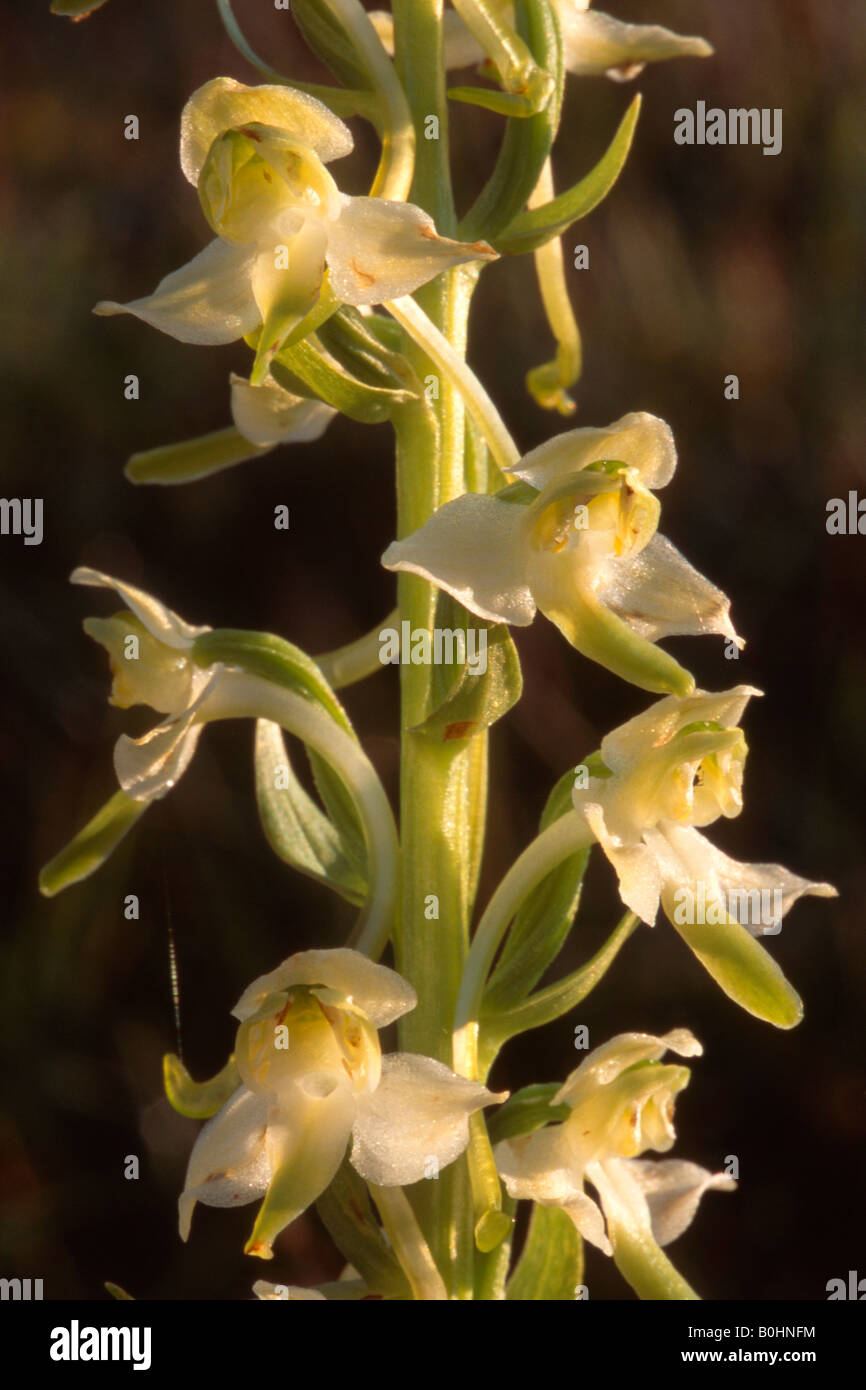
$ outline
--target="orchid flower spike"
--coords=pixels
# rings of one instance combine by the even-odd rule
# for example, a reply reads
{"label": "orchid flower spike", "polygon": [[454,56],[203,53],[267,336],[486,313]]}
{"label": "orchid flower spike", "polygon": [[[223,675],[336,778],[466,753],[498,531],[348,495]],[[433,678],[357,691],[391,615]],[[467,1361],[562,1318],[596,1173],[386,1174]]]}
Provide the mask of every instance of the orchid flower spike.
{"label": "orchid flower spike", "polygon": [[348,127],[317,99],[283,85],[248,86],[223,76],[200,87],[188,101],[181,118],[180,162],[185,177],[197,188],[201,207],[216,238],[187,265],[165,277],[151,295],[124,305],[104,300],[95,307],[98,314],[130,313],[185,343],[226,344],[262,329],[254,385],[262,385],[271,359],[291,332],[317,304],[325,286],[337,302],[358,306],[377,304],[409,294],[448,267],[496,256],[486,243],[462,243],[440,236],[428,214],[412,204],[342,194],[325,165],[351,152],[354,143]]}
{"label": "orchid flower spike", "polygon": [[750,698],[762,693],[747,685],[719,693],[696,692],[687,698],[667,696],[605,737],[598,757],[589,761],[573,786],[573,805],[588,825],[618,875],[621,900],[646,923],[653,924],[660,904],[673,925],[722,989],[751,1013],[787,1028],[800,1021],[802,1005],[778,967],[754,938],[780,931],[782,917],[802,895],[836,896],[833,886],[800,878],[780,865],[739,863],[714,847],[699,831],[721,817],[736,817],[742,809],[742,783],[747,747],[739,721]]}
{"label": "orchid flower spike", "polygon": [[[667,1050],[688,1057],[701,1055],[701,1045],[687,1029],[676,1029],[660,1037],[639,1033],[622,1033],[591,1052],[555,1095],[551,1105],[567,1105],[570,1112],[566,1121],[496,1145],[496,1163],[510,1196],[564,1209],[584,1239],[611,1256],[640,1297],[659,1299],[697,1298],[660,1249],[678,1237],[692,1222],[704,1192],[711,1189],[732,1190],[736,1185],[732,1178],[680,1160],[654,1161],[639,1158],[648,1149],[666,1153],[676,1141],[673,1118],[676,1095],[689,1083],[689,1068],[660,1061]],[[597,1202],[585,1191],[587,1181],[597,1191]]]}
{"label": "orchid flower spike", "polygon": [[[583,77],[604,75],[620,82],[638,76],[647,63],[682,57],[706,57],[712,55],[713,48],[704,38],[680,35],[662,26],[625,23],[604,13],[589,10],[591,0],[551,0],[562,35],[564,65],[567,72]],[[444,17],[444,57],[446,68],[454,69],[482,63],[487,56],[457,13],[448,10]],[[370,17],[388,51],[393,53],[393,17],[385,11],[374,11]],[[494,7],[506,19],[513,19],[513,6],[505,0],[494,0]]]}
{"label": "orchid flower spike", "polygon": [[411,1185],[454,1161],[469,1144],[469,1115],[507,1097],[456,1075],[440,1062],[405,1052],[383,1057],[377,1031],[412,1010],[418,1002],[414,990],[400,975],[347,948],[299,952],[249,986],[232,1012],[240,1022],[234,1056],[242,1084],[202,1130],[193,1149],[179,1206],[181,1237],[187,1239],[195,1202],[221,1207],[243,1205],[265,1196],[245,1253],[270,1259],[274,1238],[327,1189],[351,1143],[350,1161],[365,1180],[382,1187]]}
{"label": "orchid flower spike", "polygon": [[701,575],[657,529],[661,507],[653,492],[669,483],[676,466],[676,452],[670,426],[650,413],[632,413],[603,428],[580,428],[558,435],[526,455],[512,471],[522,481],[492,496],[469,493],[445,505],[414,533],[388,547],[381,561],[389,569],[417,573],[451,594],[470,611],[489,621],[526,626],[540,608],[578,651],[642,689],[686,695],[695,687],[692,676],[654,643],[670,635],[717,633],[742,646],[730,620],[728,597]]}

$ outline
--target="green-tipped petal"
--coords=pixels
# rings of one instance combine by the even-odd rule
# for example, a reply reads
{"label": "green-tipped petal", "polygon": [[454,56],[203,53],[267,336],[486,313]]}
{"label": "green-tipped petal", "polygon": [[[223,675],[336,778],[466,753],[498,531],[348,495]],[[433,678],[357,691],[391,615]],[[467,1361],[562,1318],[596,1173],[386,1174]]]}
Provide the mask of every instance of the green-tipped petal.
{"label": "green-tipped petal", "polygon": [[124,471],[128,481],[139,484],[176,485],[204,478],[238,464],[265,455],[273,445],[258,446],[243,436],[237,428],[230,427],[197,438],[136,453],[129,460]]}
{"label": "green-tipped petal", "polygon": [[39,889],[44,896],[52,897],[67,887],[89,876],[105,861],[147,808],[147,803],[134,800],[122,791],[118,791],[77,834],[70,843],[46,864],[39,875]]}
{"label": "green-tipped petal", "polygon": [[542,611],[560,630],[575,649],[621,678],[645,690],[687,696],[695,689],[694,677],[667,653],[636,633],[628,624],[588,593],[582,593],[576,587],[569,596],[569,609],[542,606]]}
{"label": "green-tipped petal", "polygon": [[216,1114],[234,1093],[240,1084],[240,1075],[233,1055],[221,1071],[207,1081],[200,1083],[194,1081],[180,1058],[176,1054],[168,1053],[163,1058],[163,1077],[166,1096],[173,1109],[188,1118],[197,1119],[207,1119]]}
{"label": "green-tipped petal", "polygon": [[803,1017],[803,1002],[779,966],[747,929],[732,919],[722,925],[677,923],[666,906],[667,915],[677,931],[703,966],[726,994],[749,1013],[780,1028],[788,1029],[797,1025]]}

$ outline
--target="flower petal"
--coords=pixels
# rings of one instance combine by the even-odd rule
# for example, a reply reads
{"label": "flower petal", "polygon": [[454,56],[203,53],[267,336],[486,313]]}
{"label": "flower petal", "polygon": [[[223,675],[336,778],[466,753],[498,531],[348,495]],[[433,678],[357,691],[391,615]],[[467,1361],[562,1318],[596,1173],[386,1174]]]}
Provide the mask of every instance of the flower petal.
{"label": "flower petal", "polygon": [[653,703],[649,708],[606,735],[601,744],[601,755],[605,766],[615,773],[623,775],[643,760],[649,750],[667,743],[684,727],[697,722],[720,723],[724,729],[736,727],[750,698],[763,693],[752,686],[742,685],[723,692],[709,692],[698,690],[687,696],[667,696]]}
{"label": "flower petal", "polygon": [[703,1194],[710,1189],[735,1190],[737,1185],[733,1178],[723,1173],[714,1174],[694,1163],[678,1160],[654,1161],[635,1159],[629,1163],[629,1173],[642,1189],[650,1214],[653,1235],[660,1246],[669,1244],[687,1229],[694,1217]]}
{"label": "flower petal", "polygon": [[328,224],[328,262],[332,287],[339,300],[352,305],[378,304],[410,293],[449,267],[480,259],[493,260],[497,254],[485,242],[465,243],[439,236],[431,217],[415,205],[378,198],[345,197],[340,217]]}
{"label": "flower petal", "polygon": [[583,1192],[582,1174],[575,1163],[565,1124],[550,1124],[527,1135],[498,1143],[493,1151],[497,1168],[510,1196],[518,1200],[532,1200],[545,1205],[564,1206],[579,1199]]}
{"label": "flower petal", "polygon": [[526,584],[521,525],[524,509],[519,505],[471,492],[442,506],[420,529],[404,539],[391,544],[382,557],[382,564],[389,569],[419,574],[452,595],[470,611],[487,620],[525,626],[531,623],[537,609]]}
{"label": "flower petal", "polygon": [[229,77],[219,77],[206,83],[193,94],[184,108],[181,119],[180,160],[184,175],[195,186],[212,142],[226,130],[252,123],[274,126],[290,131],[294,138],[307,145],[326,163],[351,153],[354,141],[348,127],[317,99],[287,86],[263,84],[251,88]]}
{"label": "flower petal", "polygon": [[635,1160],[613,1158],[587,1165],[586,1175],[599,1193],[616,1264],[623,1276],[642,1299],[695,1301],[698,1296],[671,1264],[654,1238],[650,1209],[640,1184],[633,1174]]}
{"label": "flower petal", "polygon": [[77,567],[70,576],[70,583],[113,589],[153,636],[171,647],[181,649],[189,648],[197,637],[211,630],[208,626],[194,626],[187,623],[178,615],[144,591],[106,574],[87,567]]}
{"label": "flower petal", "polygon": [[216,1207],[229,1207],[249,1203],[262,1195],[270,1179],[270,1165],[265,1144],[270,1098],[256,1095],[242,1086],[199,1133],[190,1157],[183,1192],[179,1200],[179,1224],[181,1237],[184,1241],[188,1238],[193,1209],[197,1201]]}
{"label": "flower petal", "polygon": [[655,856],[642,842],[627,844],[608,832],[602,807],[598,804],[588,803],[577,807],[586,819],[601,848],[617,873],[620,896],[624,904],[648,925],[653,925],[658,911],[661,883]]}
{"label": "flower petal", "polygon": [[640,25],[623,22],[605,14],[575,7],[567,2],[555,5],[562,29],[565,68],[568,72],[580,76],[607,75],[620,78],[636,76],[642,66],[648,62],[686,56],[706,57],[713,53],[712,45],[700,37],[683,36],[659,25]]}
{"label": "flower petal", "polygon": [[251,279],[258,249],[250,246],[235,246],[216,238],[187,264],[163,278],[151,295],[123,304],[112,301],[99,301],[93,312],[104,317],[127,312],[182,342],[205,345],[219,345],[236,341],[257,328],[262,318],[253,294]]}
{"label": "flower petal", "polygon": [[231,379],[231,409],[234,422],[243,437],[259,447],[268,447],[281,443],[304,443],[320,438],[336,412],[322,401],[306,399],[298,397],[279,386],[272,378],[267,378],[261,386],[254,386],[245,378],[232,373]]}
{"label": "flower petal", "polygon": [[123,734],[115,744],[114,764],[119,783],[128,796],[137,801],[149,801],[161,798],[174,787],[193,757],[203,726],[199,710],[216,685],[224,668],[217,666],[209,672],[199,671],[193,678],[197,695],[187,710],[179,717],[168,720],[135,741]]}
{"label": "flower petal", "polygon": [[665,537],[655,534],[642,551],[631,556],[607,561],[600,573],[595,592],[599,599],[638,634],[650,641],[674,635],[720,634],[729,638],[741,649],[745,643],[737,635],[730,618],[730,601],[725,594],[696,570]]}
{"label": "flower petal", "polygon": [[348,948],[339,948],[330,950],[310,950],[294,954],[274,970],[258,978],[246,989],[232,1012],[234,1017],[242,1021],[252,1016],[267,995],[281,992],[294,985],[324,985],[344,996],[363,1012],[377,1028],[382,1028],[413,1009],[417,1003],[417,995],[410,985],[397,973]]}
{"label": "flower petal", "polygon": [[507,1099],[507,1094],[494,1095],[484,1085],[455,1075],[447,1066],[430,1058],[413,1054],[399,1053],[383,1058],[382,1078],[375,1091],[359,1096],[350,1161],[365,1180],[380,1186],[407,1186],[429,1176],[430,1159],[435,1160],[438,1169],[452,1163],[465,1149],[469,1140],[469,1116],[484,1106]]}
{"label": "flower petal", "polygon": [[659,1036],[636,1032],[619,1034],[594,1049],[572,1073],[551,1101],[552,1105],[566,1104],[574,1106],[577,1096],[591,1088],[609,1085],[627,1069],[641,1062],[658,1060],[669,1050],[681,1056],[701,1056],[703,1047],[689,1030],[680,1028]]}
{"label": "flower petal", "polygon": [[659,489],[669,482],[675,470],[677,458],[672,431],[664,421],[647,412],[632,412],[605,427],[583,427],[557,435],[528,453],[511,472],[540,491],[562,476],[581,470],[593,462],[617,460],[637,469],[643,486],[649,489]]}

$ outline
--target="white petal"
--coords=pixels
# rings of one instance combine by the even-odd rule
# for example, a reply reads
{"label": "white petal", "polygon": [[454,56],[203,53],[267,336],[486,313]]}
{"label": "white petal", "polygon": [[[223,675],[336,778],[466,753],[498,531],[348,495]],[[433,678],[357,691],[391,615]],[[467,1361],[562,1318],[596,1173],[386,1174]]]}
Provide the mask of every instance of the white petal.
{"label": "white petal", "polygon": [[95,306],[94,313],[104,316],[129,313],[182,342],[205,345],[218,345],[233,342],[254,330],[262,320],[253,294],[251,280],[257,252],[255,247],[235,246],[216,238],[188,263],[165,277],[158,285],[152,295],[124,304],[103,300]]}
{"label": "white petal", "polygon": [[688,696],[666,696],[652,704],[648,709],[611,732],[602,740],[601,753],[604,764],[614,773],[624,774],[638,764],[650,750],[669,742],[679,730],[692,723],[705,721],[721,724],[724,729],[738,726],[749,699],[762,693],[754,687],[742,685],[723,692],[709,692],[698,690]]}
{"label": "white petal", "polygon": [[264,1280],[256,1280],[252,1290],[259,1300],[292,1301],[327,1301],[325,1295],[314,1289],[282,1284],[277,1284]]}
{"label": "white petal", "polygon": [[[755,936],[777,933],[782,919],[801,896],[836,897],[838,891],[829,883],[809,881],[794,874],[780,865],[740,862],[726,855],[695,829],[663,821],[653,842],[665,884],[678,886],[704,884],[707,904],[720,901],[730,918],[744,926]],[[672,853],[666,857],[660,844],[663,838]]]}
{"label": "white petal", "polygon": [[329,224],[328,259],[331,286],[341,301],[353,305],[376,304],[408,294],[433,278],[446,268],[470,261],[496,258],[496,253],[484,242],[464,243],[439,236],[431,217],[415,205],[376,198],[346,197],[340,217]]}
{"label": "white petal", "polygon": [[373,962],[356,951],[346,948],[328,950],[311,950],[294,954],[273,971],[258,978],[246,989],[232,1012],[234,1017],[242,1021],[256,1012],[261,1001],[266,995],[283,991],[294,985],[323,985],[333,989],[353,1002],[378,1029],[384,1027],[413,1009],[417,1003],[417,995],[410,985],[394,971]]}
{"label": "white petal", "polygon": [[583,1194],[583,1174],[569,1143],[566,1127],[562,1124],[551,1124],[526,1135],[497,1144],[494,1151],[497,1168],[510,1196],[518,1200],[533,1200],[543,1205],[562,1206],[577,1202]]}
{"label": "white petal", "polygon": [[260,448],[288,442],[307,442],[320,438],[333,417],[337,412],[323,402],[298,397],[285,390],[270,377],[260,386],[253,386],[245,378],[231,374],[231,407],[234,423],[242,435]]}
{"label": "white petal", "polygon": [[290,212],[280,225],[275,223],[259,243],[259,251],[252,270],[252,289],[261,320],[266,321],[271,316],[280,316],[276,321],[285,329],[290,315],[299,321],[314,305],[321,291],[324,276],[325,254],[328,237],[324,220],[312,216],[299,219],[295,212]]}
{"label": "white petal", "polygon": [[677,459],[672,430],[663,420],[645,412],[628,413],[607,427],[583,427],[557,435],[528,453],[512,472],[540,491],[560,477],[581,470],[594,461],[617,460],[637,469],[644,488],[655,489],[663,487],[674,474]]}
{"label": "white petal", "polygon": [[225,76],[210,81],[196,91],[184,107],[181,120],[180,161],[185,177],[195,186],[213,140],[227,130],[250,123],[269,125],[287,130],[298,141],[307,145],[325,162],[348,155],[353,147],[353,139],[347,126],[317,99],[286,86],[262,84],[252,88]]}
{"label": "white petal", "polygon": [[359,1096],[351,1163],[366,1181],[382,1186],[406,1186],[431,1176],[431,1159],[437,1170],[453,1162],[466,1148],[469,1138],[469,1116],[484,1106],[507,1099],[507,1093],[496,1096],[481,1084],[455,1075],[447,1066],[430,1058],[402,1052],[383,1057],[382,1079],[375,1091]]}
{"label": "white petal", "polygon": [[114,753],[114,765],[120,787],[135,801],[149,801],[161,798],[173,788],[191,761],[204,725],[201,719],[201,706],[213,691],[222,674],[223,667],[217,666],[206,672],[197,672],[193,679],[196,698],[181,716],[166,721],[135,741],[124,734],[118,739]]}
{"label": "white petal", "polygon": [[658,910],[661,882],[654,854],[641,842],[627,844],[608,832],[602,807],[597,804],[587,803],[579,807],[605,854],[617,873],[621,900],[645,923],[653,926]]}
{"label": "white petal", "polygon": [[702,1046],[688,1029],[675,1029],[659,1036],[635,1032],[618,1035],[593,1050],[571,1074],[552,1100],[553,1105],[566,1104],[573,1105],[578,1094],[590,1088],[608,1085],[624,1071],[640,1062],[658,1060],[669,1050],[681,1056],[698,1056],[702,1054]]}
{"label": "white petal", "polygon": [[703,1194],[709,1189],[734,1190],[737,1185],[733,1178],[723,1173],[714,1174],[694,1163],[678,1160],[652,1161],[636,1159],[629,1162],[629,1174],[640,1186],[646,1199],[650,1214],[653,1236],[661,1247],[670,1243],[686,1230],[694,1218]]}
{"label": "white petal", "polygon": [[609,1256],[614,1253],[606,1233],[603,1213],[595,1202],[586,1194],[582,1193],[579,1198],[568,1202],[564,1207],[566,1214],[570,1217],[581,1236]]}
{"label": "white petal", "polygon": [[624,76],[634,76],[645,63],[684,56],[710,56],[714,50],[703,38],[679,35],[661,26],[629,24],[613,18],[607,14],[574,9],[567,1],[556,6],[562,27],[565,66],[568,72],[581,76],[608,75],[617,76],[616,69],[625,68]]}
{"label": "white petal", "polygon": [[487,620],[524,626],[531,623],[537,610],[526,582],[522,524],[525,507],[471,492],[442,506],[420,529],[404,539],[391,544],[381,559],[386,568],[411,572],[428,579],[453,596],[470,611]]}
{"label": "white petal", "polygon": [[265,1141],[270,1105],[269,1097],[256,1095],[241,1086],[223,1107],[200,1131],[190,1157],[183,1191],[179,1203],[181,1238],[187,1240],[195,1201],[217,1207],[229,1207],[249,1203],[262,1195],[267,1187],[271,1174]]}
{"label": "white petal", "polygon": [[730,601],[725,594],[695,569],[666,538],[657,533],[641,551],[629,557],[608,560],[600,574],[596,589],[597,597],[640,636],[654,642],[664,637],[675,635],[721,634],[731,639],[741,648],[745,644],[737,635],[730,618]]}
{"label": "white petal", "polygon": [[211,630],[208,626],[194,626],[187,623],[175,613],[150,595],[135,587],[113,577],[86,567],[77,567],[71,575],[70,581],[76,584],[113,589],[153,636],[172,648],[183,649],[189,648],[197,637]]}

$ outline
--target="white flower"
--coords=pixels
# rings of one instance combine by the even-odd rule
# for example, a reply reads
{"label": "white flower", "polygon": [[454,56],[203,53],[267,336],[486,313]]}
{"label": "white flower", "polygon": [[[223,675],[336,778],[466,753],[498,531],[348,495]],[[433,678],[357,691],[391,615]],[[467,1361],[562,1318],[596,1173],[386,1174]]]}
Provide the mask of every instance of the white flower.
{"label": "white flower", "polygon": [[[777,923],[802,895],[836,896],[833,886],[801,879],[779,865],[738,863],[714,847],[696,828],[740,813],[746,742],[738,723],[749,699],[760,692],[746,685],[719,694],[697,691],[687,698],[668,696],[606,736],[601,745],[600,760],[586,786],[575,784],[573,801],[617,873],[621,900],[646,923],[653,924],[660,903],[673,925],[724,990],[749,1011],[786,1027],[799,1020],[802,1006],[776,965],[753,938]],[[766,921],[765,905],[772,904],[772,921]]]}
{"label": "white flower", "polygon": [[526,455],[512,471],[529,487],[509,488],[496,497],[470,493],[446,504],[416,532],[389,547],[381,561],[389,569],[411,571],[434,582],[483,619],[523,626],[531,623],[539,607],[577,650],[644,689],[687,693],[695,686],[690,674],[652,644],[665,636],[718,632],[741,645],[730,620],[728,598],[704,577],[657,531],[660,507],[653,490],[667,485],[677,465],[672,431],[661,419],[645,413],[632,413],[604,428],[581,428],[558,435]]}
{"label": "white flower", "polygon": [[[626,80],[636,77],[647,63],[679,57],[706,57],[714,53],[711,45],[702,38],[679,35],[662,26],[629,24],[602,13],[590,11],[590,0],[551,0],[562,33],[564,66],[568,72],[580,76],[607,76],[615,80]],[[482,62],[486,55],[456,13],[450,11],[445,13],[444,38],[445,65],[448,69],[459,68]],[[393,18],[388,12],[376,11],[370,17],[388,51],[393,53]],[[499,5],[507,16],[512,10],[511,5]]]}
{"label": "white flower", "polygon": [[338,301],[353,305],[375,304],[410,293],[449,266],[496,255],[485,243],[466,244],[440,237],[429,215],[412,204],[343,195],[324,165],[351,152],[354,140],[345,124],[316,99],[285,86],[265,85],[250,87],[221,76],[194,92],[182,113],[180,155],[184,175],[198,189],[201,205],[217,238],[185,266],[164,278],[153,294],[125,305],[102,301],[95,310],[101,314],[131,313],[183,342],[207,344],[229,343],[264,326],[259,359],[265,366],[287,336],[317,302],[325,282]]}
{"label": "white flower", "polygon": [[[496,1163],[510,1196],[564,1209],[582,1236],[614,1259],[642,1296],[683,1297],[683,1284],[658,1247],[670,1243],[690,1225],[705,1190],[736,1187],[731,1178],[683,1161],[648,1162],[637,1157],[648,1149],[667,1152],[675,1141],[673,1114],[676,1094],[689,1083],[688,1068],[659,1061],[667,1049],[686,1057],[701,1055],[701,1046],[688,1030],[677,1029],[661,1037],[637,1033],[620,1034],[588,1055],[553,1098],[552,1105],[567,1105],[571,1113],[565,1121],[496,1145]],[[596,1189],[598,1203],[584,1190],[587,1181]]]}
{"label": "white flower", "polygon": [[507,1098],[461,1077],[431,1058],[401,1052],[383,1058],[376,1032],[416,1006],[416,993],[401,976],[349,949],[304,951],[289,958],[274,971],[254,981],[232,1012],[240,1021],[235,1056],[243,1084],[202,1130],[192,1152],[180,1205],[180,1232],[186,1240],[195,1202],[216,1206],[241,1205],[265,1197],[245,1252],[269,1259],[275,1237],[326,1190],[351,1143],[350,1161],[364,1179],[381,1187],[413,1184],[455,1160],[467,1148],[469,1116],[481,1107]]}

